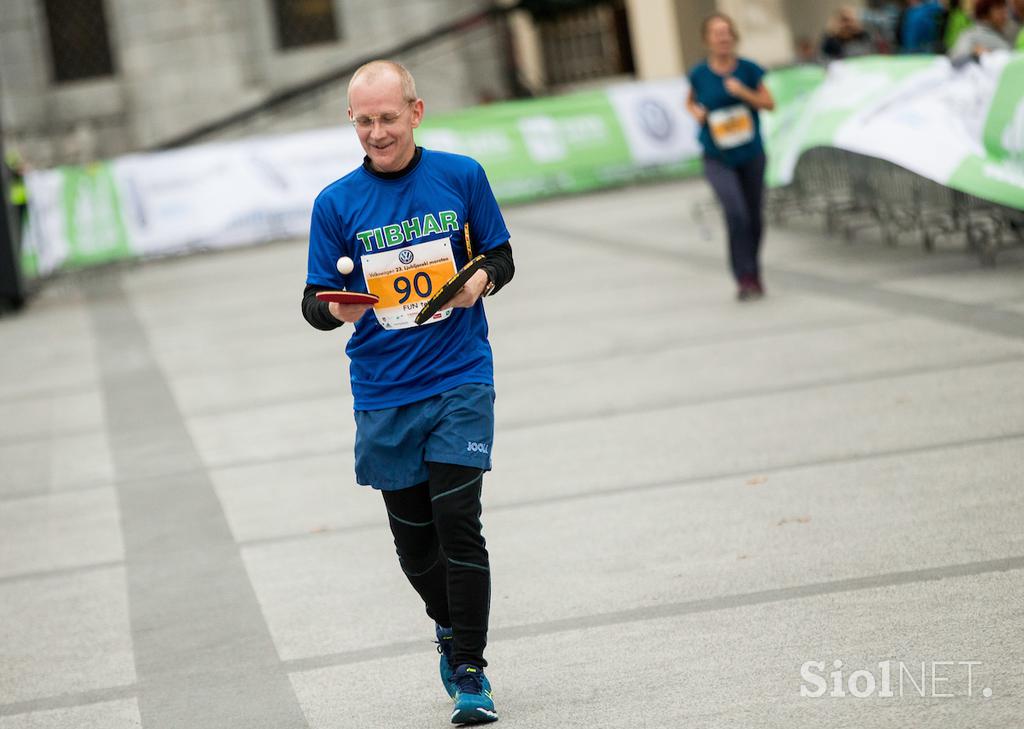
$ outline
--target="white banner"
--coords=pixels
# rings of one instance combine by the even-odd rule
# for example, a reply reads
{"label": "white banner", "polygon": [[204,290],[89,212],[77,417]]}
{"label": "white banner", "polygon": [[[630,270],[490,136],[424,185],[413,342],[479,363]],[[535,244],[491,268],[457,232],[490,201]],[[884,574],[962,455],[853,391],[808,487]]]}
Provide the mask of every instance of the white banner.
{"label": "white banner", "polygon": [[633,160],[640,165],[651,165],[683,161],[699,157],[703,153],[698,140],[699,128],[695,120],[686,110],[685,103],[689,93],[689,83],[684,79],[672,79],[638,84],[624,84],[611,87],[608,91],[609,96],[627,140]]}

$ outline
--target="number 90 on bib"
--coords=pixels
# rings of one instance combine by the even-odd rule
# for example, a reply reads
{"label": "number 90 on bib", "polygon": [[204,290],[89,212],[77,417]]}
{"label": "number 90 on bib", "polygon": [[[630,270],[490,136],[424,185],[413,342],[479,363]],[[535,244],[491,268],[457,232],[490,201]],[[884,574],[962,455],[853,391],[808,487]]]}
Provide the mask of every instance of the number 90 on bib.
{"label": "number 90 on bib", "polygon": [[[450,240],[446,238],[401,248],[362,256],[361,261],[364,278],[368,292],[375,294],[381,299],[372,310],[384,329],[401,329],[415,326],[415,317],[419,310],[442,285],[455,274],[456,268]],[[444,310],[441,317],[430,319],[431,323],[442,320],[451,315],[451,309]]]}

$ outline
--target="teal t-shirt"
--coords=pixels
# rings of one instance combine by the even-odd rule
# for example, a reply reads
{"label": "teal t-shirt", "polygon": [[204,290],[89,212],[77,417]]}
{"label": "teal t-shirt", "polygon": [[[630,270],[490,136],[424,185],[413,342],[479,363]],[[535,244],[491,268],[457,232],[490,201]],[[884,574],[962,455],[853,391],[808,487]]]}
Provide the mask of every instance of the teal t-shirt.
{"label": "teal t-shirt", "polygon": [[[452,309],[417,327],[410,321],[422,304],[450,275],[469,261],[463,230],[468,222],[474,255],[509,242],[509,233],[481,164],[468,157],[425,149],[415,167],[398,177],[380,177],[361,167],[325,188],[315,200],[312,214],[306,283],[381,295],[381,301],[358,321],[347,346],[355,411],[387,409],[413,403],[468,383],[493,384],[493,365],[483,304],[480,300],[471,308]],[[336,262],[344,255],[354,260],[354,271],[342,276]]]}
{"label": "teal t-shirt", "polygon": [[[689,81],[697,102],[708,110],[710,120],[702,126],[699,138],[706,156],[717,159],[731,166],[740,166],[764,151],[760,128],[759,114],[755,108],[728,93],[724,85],[724,77],[714,72],[704,60],[689,72]],[[739,57],[735,70],[730,74],[750,89],[755,90],[759,87],[766,72],[757,63]]]}

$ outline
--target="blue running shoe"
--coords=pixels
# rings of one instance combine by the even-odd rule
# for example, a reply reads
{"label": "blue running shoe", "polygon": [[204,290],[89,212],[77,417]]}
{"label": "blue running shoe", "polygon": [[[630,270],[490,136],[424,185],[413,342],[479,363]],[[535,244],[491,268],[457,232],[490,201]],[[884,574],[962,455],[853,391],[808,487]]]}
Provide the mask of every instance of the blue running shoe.
{"label": "blue running shoe", "polygon": [[489,685],[485,688],[485,678],[482,669],[468,664],[464,664],[459,666],[453,675],[452,682],[456,689],[454,710],[451,717],[451,723],[459,725],[496,722],[498,718],[491,695]]}
{"label": "blue running shoe", "polygon": [[[443,628],[440,624],[435,624],[437,650],[440,655],[439,664],[439,673],[444,687],[450,698],[455,699],[456,687],[452,680],[455,668],[452,664],[453,646],[453,628]],[[490,685],[487,677],[483,675],[483,687],[485,691],[490,691]]]}
{"label": "blue running shoe", "polygon": [[453,629],[443,627],[436,623],[436,636],[437,650],[440,655],[439,664],[439,671],[442,682],[448,695],[453,699],[455,698],[456,689],[452,681],[452,677],[454,672],[454,668],[451,664],[451,660],[453,649]]}

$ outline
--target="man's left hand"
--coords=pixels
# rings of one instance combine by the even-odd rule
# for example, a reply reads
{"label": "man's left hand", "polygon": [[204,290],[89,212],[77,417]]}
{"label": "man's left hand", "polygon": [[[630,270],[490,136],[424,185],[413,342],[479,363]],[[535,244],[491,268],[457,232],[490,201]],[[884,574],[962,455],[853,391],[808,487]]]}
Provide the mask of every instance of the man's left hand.
{"label": "man's left hand", "polygon": [[474,273],[455,297],[450,301],[449,306],[456,308],[468,308],[473,306],[483,293],[489,281],[488,273],[482,269]]}

